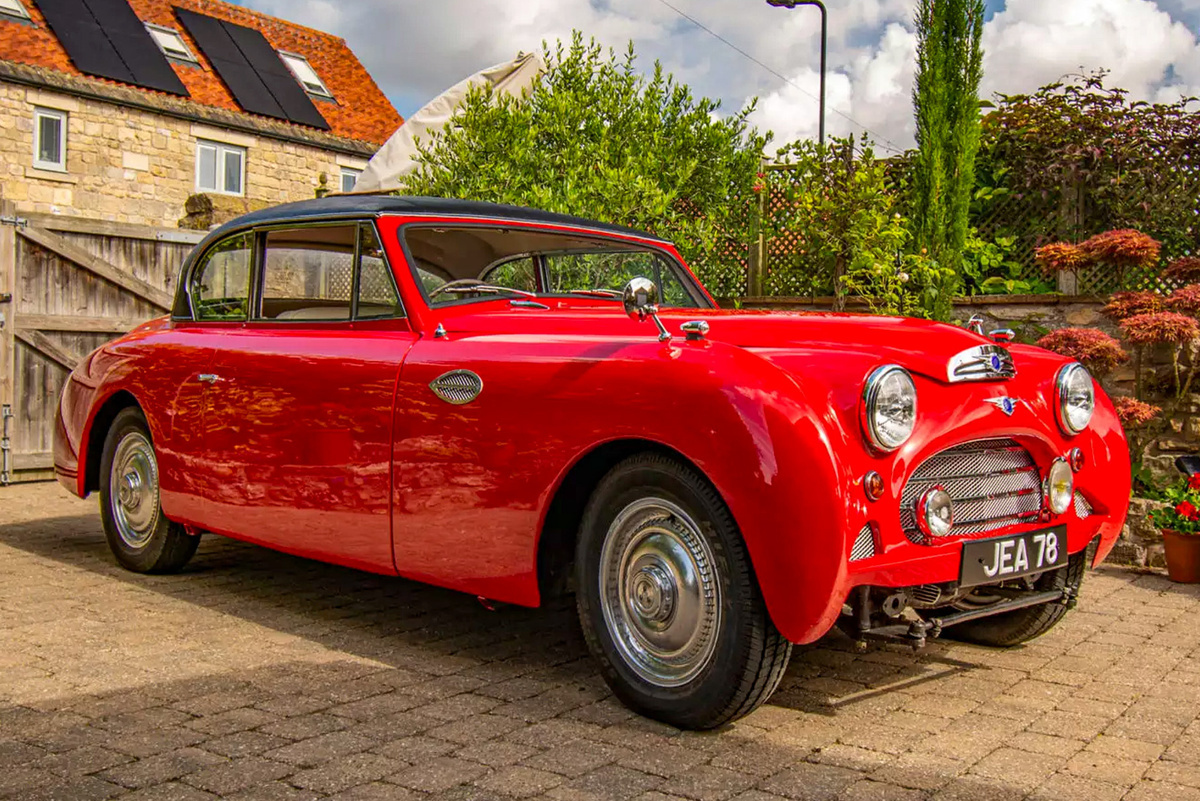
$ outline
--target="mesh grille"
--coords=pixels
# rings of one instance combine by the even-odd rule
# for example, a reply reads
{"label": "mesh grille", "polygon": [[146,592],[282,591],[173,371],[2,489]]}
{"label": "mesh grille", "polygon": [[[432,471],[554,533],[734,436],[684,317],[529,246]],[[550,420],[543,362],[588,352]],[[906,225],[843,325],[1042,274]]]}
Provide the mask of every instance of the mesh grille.
{"label": "mesh grille", "polygon": [[850,561],[854,561],[869,558],[875,555],[875,547],[874,534],[869,523],[861,529],[856,538],[850,554]]}
{"label": "mesh grille", "polygon": [[1081,493],[1077,492],[1074,495],[1074,510],[1078,518],[1085,519],[1093,514],[1093,509],[1091,505]]}
{"label": "mesh grille", "polygon": [[1011,439],[988,439],[960,445],[934,455],[919,466],[907,483],[901,495],[900,517],[902,529],[912,542],[922,543],[926,540],[916,524],[915,506],[918,500],[925,492],[937,485],[943,486],[953,499],[955,523],[949,536],[966,536],[984,533],[1037,517],[1041,507],[1041,479],[1032,456],[1021,446]]}

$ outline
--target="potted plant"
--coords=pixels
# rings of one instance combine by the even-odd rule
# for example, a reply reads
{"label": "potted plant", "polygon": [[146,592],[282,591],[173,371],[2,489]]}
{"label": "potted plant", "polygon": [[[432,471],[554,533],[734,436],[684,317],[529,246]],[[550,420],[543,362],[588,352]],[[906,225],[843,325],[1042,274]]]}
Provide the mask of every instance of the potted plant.
{"label": "potted plant", "polygon": [[1163,535],[1168,574],[1171,580],[1182,583],[1200,583],[1200,473],[1181,480],[1163,491],[1163,499],[1169,505],[1151,512],[1151,520],[1161,531]]}

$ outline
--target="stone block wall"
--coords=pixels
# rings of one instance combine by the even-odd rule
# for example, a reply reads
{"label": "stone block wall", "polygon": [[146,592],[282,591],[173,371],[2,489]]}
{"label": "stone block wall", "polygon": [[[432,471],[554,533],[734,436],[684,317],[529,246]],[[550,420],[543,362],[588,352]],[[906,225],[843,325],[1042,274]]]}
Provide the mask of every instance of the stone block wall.
{"label": "stone block wall", "polygon": [[[0,175],[5,199],[14,201],[19,212],[52,213],[173,228],[183,215],[186,199],[196,193],[196,140],[205,139],[246,148],[245,200],[268,204],[313,198],[323,172],[332,186],[336,186],[342,167],[362,169],[366,158],[260,135],[253,135],[103,101],[0,81]],[[34,143],[33,114],[35,106],[67,112],[66,172],[61,173],[33,168]]]}

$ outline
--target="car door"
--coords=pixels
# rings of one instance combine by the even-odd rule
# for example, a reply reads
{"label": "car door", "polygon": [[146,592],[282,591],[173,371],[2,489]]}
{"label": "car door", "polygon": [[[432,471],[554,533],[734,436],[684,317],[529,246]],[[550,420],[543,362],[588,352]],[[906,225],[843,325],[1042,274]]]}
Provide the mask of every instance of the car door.
{"label": "car door", "polygon": [[209,529],[305,556],[379,572],[394,572],[390,527],[391,449],[393,394],[403,361],[415,338],[403,314],[394,279],[372,223],[344,223],[277,227],[257,234],[256,280],[248,323],[215,339],[205,423],[205,449],[210,488],[206,518]]}

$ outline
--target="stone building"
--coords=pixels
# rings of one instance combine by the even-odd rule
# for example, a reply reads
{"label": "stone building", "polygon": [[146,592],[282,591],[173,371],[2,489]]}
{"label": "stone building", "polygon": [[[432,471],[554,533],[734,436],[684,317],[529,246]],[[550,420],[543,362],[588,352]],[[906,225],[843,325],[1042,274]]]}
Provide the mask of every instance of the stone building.
{"label": "stone building", "polygon": [[61,214],[159,226],[176,226],[188,206],[200,228],[214,221],[204,214],[215,206],[229,214],[249,208],[312,197],[319,189],[349,189],[369,158],[403,121],[343,39],[217,0],[51,0],[0,0],[0,196],[15,203],[18,212]]}

